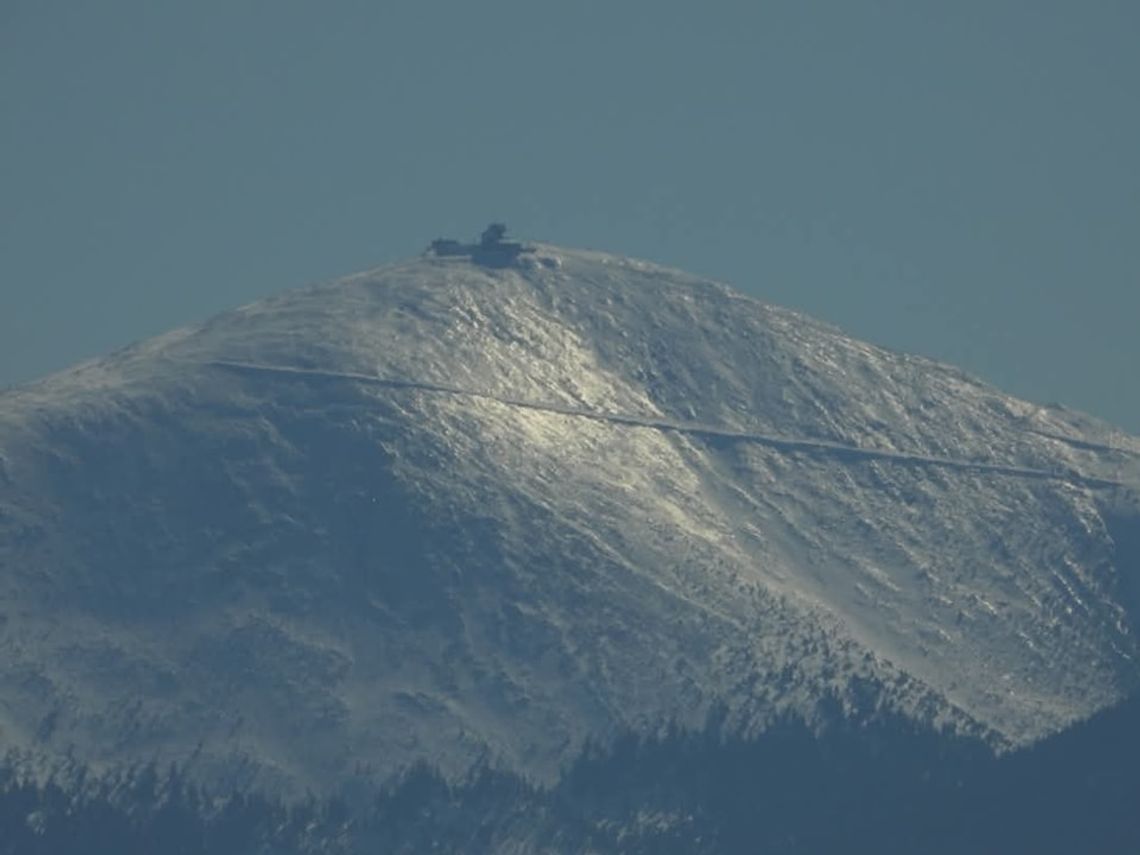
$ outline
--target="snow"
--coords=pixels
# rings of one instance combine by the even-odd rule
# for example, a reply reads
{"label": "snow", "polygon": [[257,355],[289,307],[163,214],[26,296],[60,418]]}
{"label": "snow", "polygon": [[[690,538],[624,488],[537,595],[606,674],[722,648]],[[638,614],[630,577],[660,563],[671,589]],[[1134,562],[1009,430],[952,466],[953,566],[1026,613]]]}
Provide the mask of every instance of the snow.
{"label": "snow", "polygon": [[585,739],[621,724],[698,723],[713,703],[726,702],[741,727],[759,727],[781,709],[816,717],[826,694],[836,693],[852,716],[886,708],[987,735],[997,746],[1032,741],[1136,691],[1137,556],[1117,547],[1113,526],[1136,518],[1140,441],[1080,414],[1015,400],[951,367],[855,341],[830,326],[674,270],[600,254],[539,245],[535,257],[558,261],[487,270],[461,258],[423,258],[257,302],[0,396],[0,711],[0,741],[48,753],[69,748],[94,762],[190,758],[200,774],[296,788],[329,786],[359,769],[380,777],[419,757],[457,772],[482,753],[538,777],[550,777]]}

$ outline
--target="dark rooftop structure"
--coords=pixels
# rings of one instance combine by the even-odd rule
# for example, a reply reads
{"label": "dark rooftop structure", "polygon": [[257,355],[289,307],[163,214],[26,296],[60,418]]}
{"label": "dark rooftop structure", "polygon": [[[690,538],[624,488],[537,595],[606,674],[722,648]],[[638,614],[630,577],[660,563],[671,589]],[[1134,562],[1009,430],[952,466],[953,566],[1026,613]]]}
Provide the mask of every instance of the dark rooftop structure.
{"label": "dark rooftop structure", "polygon": [[446,238],[439,238],[431,242],[428,251],[437,257],[468,256],[477,264],[490,267],[504,267],[512,265],[522,253],[530,251],[522,243],[505,240],[507,229],[505,223],[493,222],[484,229],[477,243],[466,243]]}

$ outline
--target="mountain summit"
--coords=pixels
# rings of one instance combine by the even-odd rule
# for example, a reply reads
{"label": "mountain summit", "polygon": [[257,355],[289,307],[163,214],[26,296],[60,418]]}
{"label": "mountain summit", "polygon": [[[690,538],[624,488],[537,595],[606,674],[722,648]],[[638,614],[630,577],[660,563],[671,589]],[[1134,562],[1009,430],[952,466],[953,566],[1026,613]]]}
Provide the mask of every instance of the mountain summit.
{"label": "mountain summit", "polygon": [[620,729],[699,724],[714,706],[745,731],[788,712],[816,722],[900,713],[922,722],[977,733],[996,746],[1026,744],[1133,694],[1140,682],[1140,441],[1073,411],[1020,402],[946,365],[864,344],[829,326],[692,276],[631,259],[533,244],[498,265],[448,251],[263,300],[0,395],[0,745],[46,756],[69,751],[95,765],[170,759],[211,778],[251,776],[269,787],[324,789],[355,774],[377,779],[420,758],[456,773],[480,757],[546,779],[587,740]]}

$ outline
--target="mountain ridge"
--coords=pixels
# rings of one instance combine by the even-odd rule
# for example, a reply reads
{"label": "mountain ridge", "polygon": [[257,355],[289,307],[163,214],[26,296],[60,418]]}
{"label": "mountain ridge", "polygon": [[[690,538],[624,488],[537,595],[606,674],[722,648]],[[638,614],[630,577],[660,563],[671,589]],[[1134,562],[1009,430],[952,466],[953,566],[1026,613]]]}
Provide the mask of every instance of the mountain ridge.
{"label": "mountain ridge", "polygon": [[726,703],[745,730],[789,709],[810,718],[833,690],[856,718],[884,708],[987,735],[995,745],[1030,742],[1135,692],[1136,556],[1117,547],[1134,521],[1140,442],[1080,414],[1019,402],[945,365],[859,343],[831,327],[686,274],[633,260],[534,244],[534,262],[489,269],[462,258],[424,258],[269,298],[0,395],[0,559],[6,568],[0,634],[17,655],[1,676],[9,742],[116,763],[143,750],[194,758],[211,774],[248,774],[277,786],[323,786],[360,763],[379,776],[422,758],[455,772],[487,751],[511,768],[548,778],[589,735],[673,717],[694,726],[713,703]]}

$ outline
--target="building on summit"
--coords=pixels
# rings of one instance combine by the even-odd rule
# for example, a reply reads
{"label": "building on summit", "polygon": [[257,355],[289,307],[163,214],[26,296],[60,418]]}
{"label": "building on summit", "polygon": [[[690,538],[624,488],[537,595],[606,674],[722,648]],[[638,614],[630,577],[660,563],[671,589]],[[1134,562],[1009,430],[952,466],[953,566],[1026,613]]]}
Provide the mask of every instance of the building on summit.
{"label": "building on summit", "polygon": [[439,238],[431,242],[428,252],[437,257],[468,256],[477,264],[489,267],[505,267],[513,265],[524,252],[534,252],[521,243],[505,240],[507,229],[506,225],[500,222],[493,222],[482,232],[478,243],[464,243],[450,238]]}

